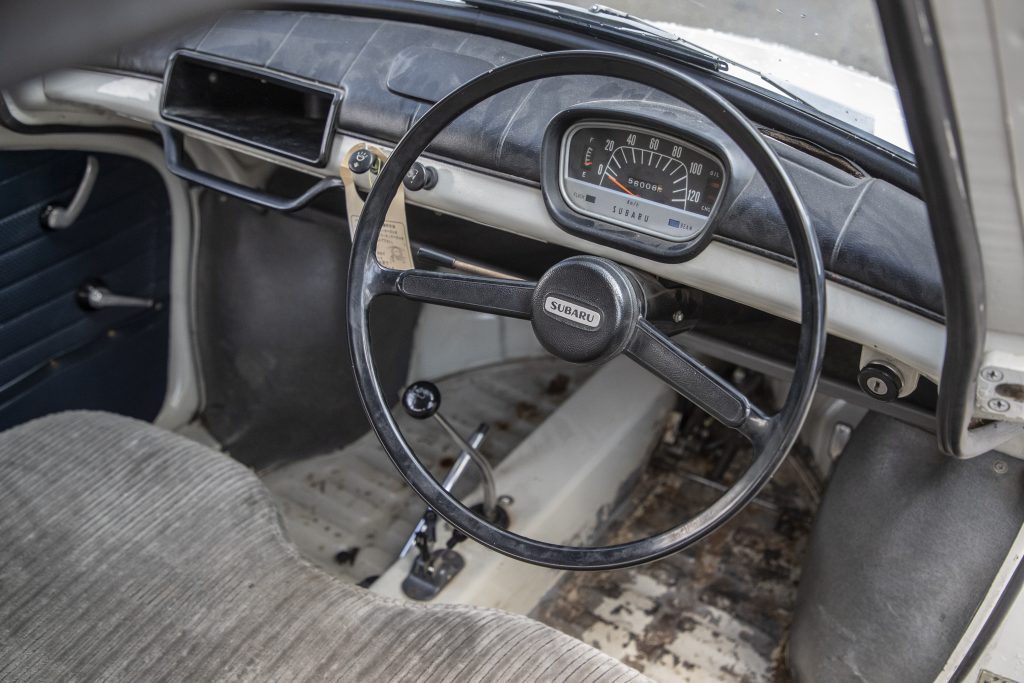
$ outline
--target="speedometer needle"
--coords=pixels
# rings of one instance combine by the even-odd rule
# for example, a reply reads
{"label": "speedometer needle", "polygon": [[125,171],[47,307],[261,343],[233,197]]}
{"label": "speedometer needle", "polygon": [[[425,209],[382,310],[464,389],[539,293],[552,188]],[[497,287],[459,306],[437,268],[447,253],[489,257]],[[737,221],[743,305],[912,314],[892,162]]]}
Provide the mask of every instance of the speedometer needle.
{"label": "speedometer needle", "polygon": [[610,175],[605,176],[610,180],[623,191],[632,196],[637,196],[633,192],[623,185],[614,177]]}

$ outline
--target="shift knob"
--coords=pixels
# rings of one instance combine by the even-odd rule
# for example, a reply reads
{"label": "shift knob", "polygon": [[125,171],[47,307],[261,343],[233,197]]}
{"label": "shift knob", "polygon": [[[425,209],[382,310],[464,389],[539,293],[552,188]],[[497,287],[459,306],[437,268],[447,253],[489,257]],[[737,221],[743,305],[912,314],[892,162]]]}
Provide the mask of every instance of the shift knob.
{"label": "shift knob", "polygon": [[419,381],[410,385],[405,391],[402,398],[402,403],[407,414],[416,419],[426,419],[432,417],[440,407],[441,397],[440,391],[436,385],[427,381]]}

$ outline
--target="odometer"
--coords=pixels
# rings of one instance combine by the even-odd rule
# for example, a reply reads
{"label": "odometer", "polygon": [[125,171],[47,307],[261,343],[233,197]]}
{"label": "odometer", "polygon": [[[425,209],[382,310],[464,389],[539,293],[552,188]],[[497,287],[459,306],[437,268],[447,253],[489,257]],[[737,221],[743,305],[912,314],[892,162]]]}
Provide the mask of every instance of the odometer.
{"label": "odometer", "polygon": [[563,197],[570,207],[584,215],[674,241],[685,241],[698,237],[716,208],[726,180],[724,166],[715,156],[691,143],[650,130],[621,124],[585,122],[576,124],[567,130],[562,142],[560,180]]}

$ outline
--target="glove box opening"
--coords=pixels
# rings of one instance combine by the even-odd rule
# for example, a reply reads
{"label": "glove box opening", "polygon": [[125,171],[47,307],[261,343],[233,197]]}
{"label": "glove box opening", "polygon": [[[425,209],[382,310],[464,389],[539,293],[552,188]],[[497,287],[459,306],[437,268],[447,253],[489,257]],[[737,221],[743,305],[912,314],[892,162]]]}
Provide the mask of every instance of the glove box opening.
{"label": "glove box opening", "polygon": [[318,84],[297,79],[265,69],[199,54],[180,51],[172,56],[166,71],[161,114],[164,119],[240,142],[296,160],[323,167],[326,163],[333,124],[341,92]]}

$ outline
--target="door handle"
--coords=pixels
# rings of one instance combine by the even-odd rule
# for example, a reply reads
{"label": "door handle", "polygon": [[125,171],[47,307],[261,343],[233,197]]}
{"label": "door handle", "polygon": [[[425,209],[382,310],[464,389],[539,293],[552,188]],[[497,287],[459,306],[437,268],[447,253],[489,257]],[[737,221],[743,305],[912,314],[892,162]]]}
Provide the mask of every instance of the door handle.
{"label": "door handle", "polygon": [[161,304],[155,299],[122,295],[113,293],[107,288],[101,285],[89,283],[80,288],[77,293],[78,300],[83,307],[89,310],[96,310],[115,307],[130,308],[161,309]]}
{"label": "door handle", "polygon": [[48,205],[43,211],[40,218],[44,226],[53,229],[63,229],[69,227],[76,221],[90,198],[99,170],[99,162],[95,156],[89,155],[86,160],[86,167],[77,189],[69,204],[65,208],[54,205]]}

